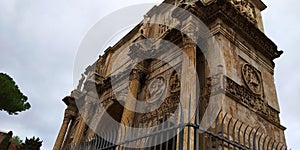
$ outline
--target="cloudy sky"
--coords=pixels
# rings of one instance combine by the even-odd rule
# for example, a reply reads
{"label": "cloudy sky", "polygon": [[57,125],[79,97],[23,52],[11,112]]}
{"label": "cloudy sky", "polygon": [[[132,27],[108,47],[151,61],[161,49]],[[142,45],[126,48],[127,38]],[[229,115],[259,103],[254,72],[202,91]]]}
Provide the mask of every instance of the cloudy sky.
{"label": "cloudy sky", "polygon": [[[69,95],[73,87],[73,68],[77,51],[81,41],[91,27],[104,17],[121,8],[135,4],[150,3],[158,3],[162,0],[126,0],[111,0],[107,1],[99,0],[91,0],[89,1],[77,0],[70,1],[62,0],[40,1],[28,0],[0,0],[0,72],[8,73],[17,83],[24,94],[28,96],[30,102],[32,107],[29,111],[23,112],[16,116],[10,116],[5,112],[0,112],[0,130],[8,131],[11,130],[23,139],[34,136],[40,137],[43,141],[43,149],[52,149],[53,145],[61,124],[65,106],[61,100],[64,96]],[[264,0],[268,7],[263,13],[263,17],[265,25],[265,33],[278,45],[279,49],[283,49],[285,53],[276,62],[275,80],[281,109],[281,121],[283,125],[287,127],[286,136],[288,145],[295,150],[300,149],[299,137],[300,135],[300,108],[300,87],[299,70],[300,63],[298,45],[300,38],[299,22],[300,10],[299,11],[300,1],[294,0],[273,0],[272,2]],[[96,56],[91,60],[96,60]]]}

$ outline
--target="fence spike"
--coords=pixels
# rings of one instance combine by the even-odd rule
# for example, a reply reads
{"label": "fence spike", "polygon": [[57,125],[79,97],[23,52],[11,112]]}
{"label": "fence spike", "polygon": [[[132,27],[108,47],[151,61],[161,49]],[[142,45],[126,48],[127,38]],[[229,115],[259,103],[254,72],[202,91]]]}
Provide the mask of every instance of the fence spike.
{"label": "fence spike", "polygon": [[240,140],[240,135],[241,129],[244,123],[242,121],[240,127],[239,125],[238,134],[238,142],[240,145],[241,140],[240,142],[241,138]]}
{"label": "fence spike", "polygon": [[246,146],[246,133],[249,127],[249,125],[247,125],[244,131],[243,138],[244,142],[244,146]]}
{"label": "fence spike", "polygon": [[273,150],[274,146],[276,142],[274,139],[271,149],[272,150]]}
{"label": "fence spike", "polygon": [[269,147],[270,143],[272,139],[271,137],[267,143],[267,149],[269,149]]}
{"label": "fence spike", "polygon": [[[251,127],[251,128],[248,138],[248,142],[250,149],[251,147],[251,135],[254,129],[254,128]],[[254,144],[253,143],[253,145],[254,145]]]}
{"label": "fence spike", "polygon": [[257,148],[256,144],[256,140],[257,134],[260,128],[257,128],[254,134],[253,141],[253,146],[254,150],[256,150],[256,146]]}
{"label": "fence spike", "polygon": [[279,141],[276,146],[276,150],[278,150],[278,148],[280,144]]}
{"label": "fence spike", "polygon": [[265,136],[263,143],[263,150],[265,148],[265,144],[268,136]]}
{"label": "fence spike", "polygon": [[281,145],[280,150],[282,150],[282,148],[286,145],[282,144],[282,147]]}

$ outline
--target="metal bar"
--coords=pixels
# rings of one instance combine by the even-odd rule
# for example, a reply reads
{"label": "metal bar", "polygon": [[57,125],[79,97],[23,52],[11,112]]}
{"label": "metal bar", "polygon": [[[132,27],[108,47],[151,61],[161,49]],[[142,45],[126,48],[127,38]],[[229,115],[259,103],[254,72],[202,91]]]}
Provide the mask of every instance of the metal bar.
{"label": "metal bar", "polygon": [[239,146],[241,142],[240,135],[241,129],[243,125],[243,122],[242,122],[238,130],[238,142]]}
{"label": "metal bar", "polygon": [[244,131],[243,137],[243,141],[244,141],[243,145],[246,146],[246,134],[247,130],[249,127],[249,125],[247,125]]}
{"label": "metal bar", "polygon": [[[187,140],[187,150],[190,150],[190,127],[187,127],[188,131]],[[190,114],[191,108],[191,95],[189,95],[189,102],[188,117],[188,123],[190,123],[191,118]]]}
{"label": "metal bar", "polygon": [[[164,111],[161,107],[162,115],[162,122],[161,127],[164,131],[165,114]],[[162,150],[163,142],[163,134],[164,136],[163,131],[161,135],[160,133],[160,150]]]}
{"label": "metal bar", "polygon": [[[232,132],[233,134],[233,142],[235,142],[235,131],[238,120],[236,120],[234,124]],[[236,149],[235,145],[234,147],[234,150]]]}
{"label": "metal bar", "polygon": [[272,139],[270,137],[270,139],[267,145],[267,149],[269,149],[269,146]]}
{"label": "metal bar", "polygon": [[[251,135],[254,129],[255,128],[251,128],[248,138],[249,149],[250,148],[251,150]],[[245,144],[245,146],[246,146],[246,145]]]}
{"label": "metal bar", "polygon": [[257,141],[256,140],[257,134],[259,130],[259,127],[255,132],[253,140],[253,150],[256,150],[257,148],[256,143]]}
{"label": "metal bar", "polygon": [[278,150],[278,148],[280,144],[278,141],[278,144],[276,146],[276,150]]}
{"label": "metal bar", "polygon": [[[224,137],[224,124],[227,114],[228,113],[226,113],[223,118],[222,120],[221,129],[221,136]],[[222,150],[224,150],[224,140],[222,140]]]}
{"label": "metal bar", "polygon": [[[231,117],[228,123],[227,128],[227,137],[230,141],[230,126],[232,119],[232,117]],[[230,142],[228,142],[228,150],[230,147]]]}
{"label": "metal bar", "polygon": [[[219,118],[220,112],[219,112],[215,120],[215,134],[218,134],[219,131],[218,130],[219,127],[218,126],[219,121],[218,123]],[[219,145],[218,142],[218,141],[216,141],[215,146],[217,150]]]}
{"label": "metal bar", "polygon": [[[194,149],[198,150],[199,148],[199,137],[198,136],[196,127],[193,127],[194,131]],[[195,102],[197,103],[196,106],[196,112],[194,124],[197,125],[199,125],[198,121],[199,119],[199,109],[200,105],[198,104],[200,104],[198,100]]]}

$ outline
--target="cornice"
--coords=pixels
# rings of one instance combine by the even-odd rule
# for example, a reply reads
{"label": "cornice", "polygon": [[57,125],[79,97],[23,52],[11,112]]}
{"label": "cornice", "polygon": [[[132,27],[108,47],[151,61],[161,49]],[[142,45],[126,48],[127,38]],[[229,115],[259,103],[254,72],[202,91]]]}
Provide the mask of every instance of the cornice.
{"label": "cornice", "polygon": [[259,51],[267,58],[273,61],[276,58],[280,57],[280,56],[283,52],[277,50],[277,46],[261,31],[257,28],[255,24],[251,22],[248,18],[238,11],[231,3],[226,0],[216,0],[216,1],[212,3],[209,5],[205,6],[200,2],[197,3],[197,7],[192,7],[188,8],[190,12],[194,13],[195,15],[201,19],[208,25],[209,25],[217,20],[215,19],[220,19],[226,24],[229,26],[243,38],[249,42],[249,44],[253,45],[253,47]]}

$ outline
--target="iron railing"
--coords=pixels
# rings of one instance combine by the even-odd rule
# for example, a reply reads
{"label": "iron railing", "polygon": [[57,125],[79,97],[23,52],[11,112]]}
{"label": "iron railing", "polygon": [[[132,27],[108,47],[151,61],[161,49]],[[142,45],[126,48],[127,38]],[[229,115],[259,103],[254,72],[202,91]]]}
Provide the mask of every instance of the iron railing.
{"label": "iron railing", "polygon": [[[174,109],[166,107],[157,110],[151,115],[146,115],[137,121],[130,125],[128,120],[127,126],[131,126],[136,128],[135,133],[125,127],[117,131],[108,129],[99,135],[96,135],[88,138],[82,142],[75,145],[69,145],[63,149],[70,150],[121,150],[134,149],[164,150],[168,149],[173,150],[193,149],[202,150],[217,150],[221,149],[246,150],[288,150],[284,143],[276,142],[275,137],[271,137],[258,128],[255,128],[241,121],[230,116],[226,113],[221,112],[217,115],[212,124],[206,129],[202,123],[200,123],[199,112],[198,107],[197,107],[195,119],[184,124],[184,116],[182,111],[180,111],[181,115],[174,115]],[[150,131],[148,127],[154,127]],[[166,121],[171,118],[172,121]]]}

